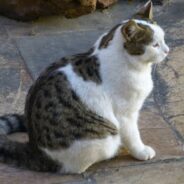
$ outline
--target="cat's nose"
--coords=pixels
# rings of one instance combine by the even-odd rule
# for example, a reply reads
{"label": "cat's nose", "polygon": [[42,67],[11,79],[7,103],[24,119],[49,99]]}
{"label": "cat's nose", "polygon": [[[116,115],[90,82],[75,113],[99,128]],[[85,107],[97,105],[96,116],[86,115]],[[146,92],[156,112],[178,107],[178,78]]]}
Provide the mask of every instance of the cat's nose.
{"label": "cat's nose", "polygon": [[168,54],[170,50],[168,46],[166,46],[164,50],[165,54]]}

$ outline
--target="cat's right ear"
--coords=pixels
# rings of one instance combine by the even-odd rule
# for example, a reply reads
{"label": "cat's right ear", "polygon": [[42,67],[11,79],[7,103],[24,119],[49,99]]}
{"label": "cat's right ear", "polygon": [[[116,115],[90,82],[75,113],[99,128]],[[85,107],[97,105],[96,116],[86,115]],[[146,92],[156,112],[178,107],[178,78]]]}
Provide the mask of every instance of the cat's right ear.
{"label": "cat's right ear", "polygon": [[153,4],[151,0],[149,0],[135,15],[133,17],[137,18],[141,18],[153,20]]}
{"label": "cat's right ear", "polygon": [[133,20],[129,20],[121,29],[121,31],[126,41],[131,41],[134,36],[143,29]]}

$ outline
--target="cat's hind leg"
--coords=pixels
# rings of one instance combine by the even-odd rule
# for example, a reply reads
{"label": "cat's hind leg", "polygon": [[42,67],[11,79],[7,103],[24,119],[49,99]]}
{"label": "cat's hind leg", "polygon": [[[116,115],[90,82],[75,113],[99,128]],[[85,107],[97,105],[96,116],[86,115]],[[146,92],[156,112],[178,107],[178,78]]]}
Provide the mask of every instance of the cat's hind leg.
{"label": "cat's hind leg", "polygon": [[56,160],[62,164],[61,174],[62,173],[73,173],[78,174],[83,172],[94,163],[114,157],[117,153],[121,143],[119,134],[115,136],[109,136],[103,139],[99,139],[85,140],[75,141],[69,148],[55,151],[46,149],[44,149],[47,154],[53,159]]}

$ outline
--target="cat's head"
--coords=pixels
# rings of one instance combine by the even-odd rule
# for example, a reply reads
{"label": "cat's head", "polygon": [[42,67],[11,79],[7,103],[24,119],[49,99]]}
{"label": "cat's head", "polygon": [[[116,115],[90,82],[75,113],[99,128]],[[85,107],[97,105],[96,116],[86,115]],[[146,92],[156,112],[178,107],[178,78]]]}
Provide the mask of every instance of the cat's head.
{"label": "cat's head", "polygon": [[153,21],[152,3],[153,2],[149,1],[132,17],[132,19],[126,21],[121,28],[121,33],[123,37],[123,43],[125,51],[130,55],[134,57],[134,56],[140,58],[143,62],[147,62],[158,63],[164,60],[168,54],[169,52],[169,48],[165,42],[164,36],[165,36],[163,29]]}

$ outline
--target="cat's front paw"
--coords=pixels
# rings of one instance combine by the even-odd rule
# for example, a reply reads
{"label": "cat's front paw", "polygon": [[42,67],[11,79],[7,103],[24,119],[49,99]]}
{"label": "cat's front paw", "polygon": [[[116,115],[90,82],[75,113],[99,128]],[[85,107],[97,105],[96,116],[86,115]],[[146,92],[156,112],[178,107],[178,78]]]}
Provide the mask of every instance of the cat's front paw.
{"label": "cat's front paw", "polygon": [[152,147],[148,146],[146,146],[145,144],[144,149],[140,150],[133,154],[134,157],[139,160],[149,160],[155,157],[156,153],[154,149]]}

